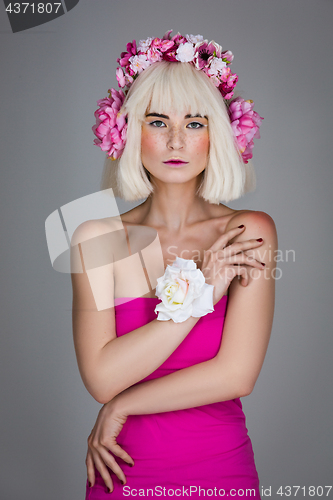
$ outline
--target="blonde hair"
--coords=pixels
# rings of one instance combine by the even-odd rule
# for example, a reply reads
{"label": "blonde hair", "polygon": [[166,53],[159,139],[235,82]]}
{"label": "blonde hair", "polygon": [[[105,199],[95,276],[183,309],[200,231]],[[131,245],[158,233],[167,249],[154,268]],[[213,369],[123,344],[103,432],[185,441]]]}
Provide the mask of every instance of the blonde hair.
{"label": "blonde hair", "polygon": [[115,195],[129,201],[139,200],[147,197],[154,190],[141,160],[141,132],[142,122],[148,109],[164,114],[177,110],[194,115],[199,114],[208,118],[210,144],[208,161],[203,178],[197,193],[208,202],[217,204],[222,201],[227,202],[238,198],[248,191],[254,188],[255,180],[252,164],[244,164],[236,144],[229,118],[226,105],[219,91],[205,74],[194,67],[189,63],[179,63],[163,61],[152,65],[141,73],[133,84],[120,111],[128,115],[128,125],[126,146],[120,159],[115,161],[107,159],[105,163],[101,189],[112,187]]}

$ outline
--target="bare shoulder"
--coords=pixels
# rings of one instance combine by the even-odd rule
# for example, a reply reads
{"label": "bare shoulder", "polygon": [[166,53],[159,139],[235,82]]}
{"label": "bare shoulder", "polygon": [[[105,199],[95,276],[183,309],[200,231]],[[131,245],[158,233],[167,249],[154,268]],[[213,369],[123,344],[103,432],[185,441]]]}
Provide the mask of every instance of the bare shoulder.
{"label": "bare shoulder", "polygon": [[270,215],[263,211],[244,210],[240,211],[236,211],[230,218],[226,227],[226,231],[244,224],[245,229],[241,236],[245,236],[245,239],[252,238],[265,238],[273,241],[277,241],[277,232],[274,220]]}
{"label": "bare shoulder", "polygon": [[[245,253],[261,262],[265,263],[266,267],[266,270],[275,268],[274,256],[278,248],[278,240],[277,233],[274,221],[270,215],[264,212],[247,210],[243,212],[234,214],[229,220],[226,228],[226,232],[241,225],[245,226],[244,231],[229,242],[230,244],[238,242],[243,242],[249,240],[258,240],[262,237],[263,241],[259,248],[257,248],[245,251]],[[254,270],[252,274],[256,274]]]}
{"label": "bare shoulder", "polygon": [[71,242],[72,246],[76,245],[85,241],[90,240],[99,236],[122,229],[123,225],[121,219],[118,217],[108,217],[108,218],[89,220],[85,221],[78,226],[75,230],[72,237]]}

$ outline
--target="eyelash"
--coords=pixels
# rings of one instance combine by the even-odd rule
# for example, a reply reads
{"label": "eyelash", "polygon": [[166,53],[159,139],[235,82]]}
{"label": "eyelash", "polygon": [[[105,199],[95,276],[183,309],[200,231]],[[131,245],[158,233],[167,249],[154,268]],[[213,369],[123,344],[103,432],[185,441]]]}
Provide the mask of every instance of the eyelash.
{"label": "eyelash", "polygon": [[[204,127],[207,126],[199,122],[190,122],[187,126],[188,128],[195,129],[199,129]],[[155,124],[157,123],[161,123],[166,126],[164,122],[160,120],[155,120],[151,122],[149,122],[149,125],[154,126],[158,128],[163,128],[165,127],[160,127]],[[193,125],[194,124],[199,125],[199,127],[189,127],[189,125]]]}
{"label": "eyelash", "polygon": [[154,126],[158,128],[164,128],[162,127],[157,127],[159,126],[155,124],[160,123],[164,125],[165,125],[164,122],[163,122],[160,120],[155,120],[151,122],[149,122],[149,126],[150,125]]}
{"label": "eyelash", "polygon": [[191,122],[187,125],[189,126],[190,125],[196,124],[194,125],[199,125],[199,127],[188,127],[190,128],[199,129],[204,127],[204,124],[203,124],[199,122]]}

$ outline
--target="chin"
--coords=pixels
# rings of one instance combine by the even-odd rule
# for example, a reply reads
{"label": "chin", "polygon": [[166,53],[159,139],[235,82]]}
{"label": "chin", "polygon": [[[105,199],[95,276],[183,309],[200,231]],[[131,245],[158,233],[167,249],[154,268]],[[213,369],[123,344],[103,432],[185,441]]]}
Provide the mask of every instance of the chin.
{"label": "chin", "polygon": [[159,181],[169,183],[180,183],[187,182],[194,179],[202,176],[205,169],[197,171],[191,172],[186,166],[182,167],[173,167],[165,166],[162,172],[160,168],[156,174],[153,169],[149,171],[145,166],[145,168],[150,175],[150,178]]}

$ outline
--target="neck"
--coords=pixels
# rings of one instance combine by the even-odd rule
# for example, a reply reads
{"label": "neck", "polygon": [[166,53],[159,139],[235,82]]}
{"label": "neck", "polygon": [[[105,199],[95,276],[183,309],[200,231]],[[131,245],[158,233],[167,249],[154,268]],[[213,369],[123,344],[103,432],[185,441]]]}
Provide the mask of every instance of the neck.
{"label": "neck", "polygon": [[204,220],[207,215],[207,210],[209,203],[197,195],[196,193],[201,181],[201,176],[186,183],[176,184],[165,184],[153,179],[154,192],[149,196],[144,204],[146,210],[144,218],[146,223],[154,227],[162,227],[171,232],[178,232],[184,229],[188,225],[200,220]]}

